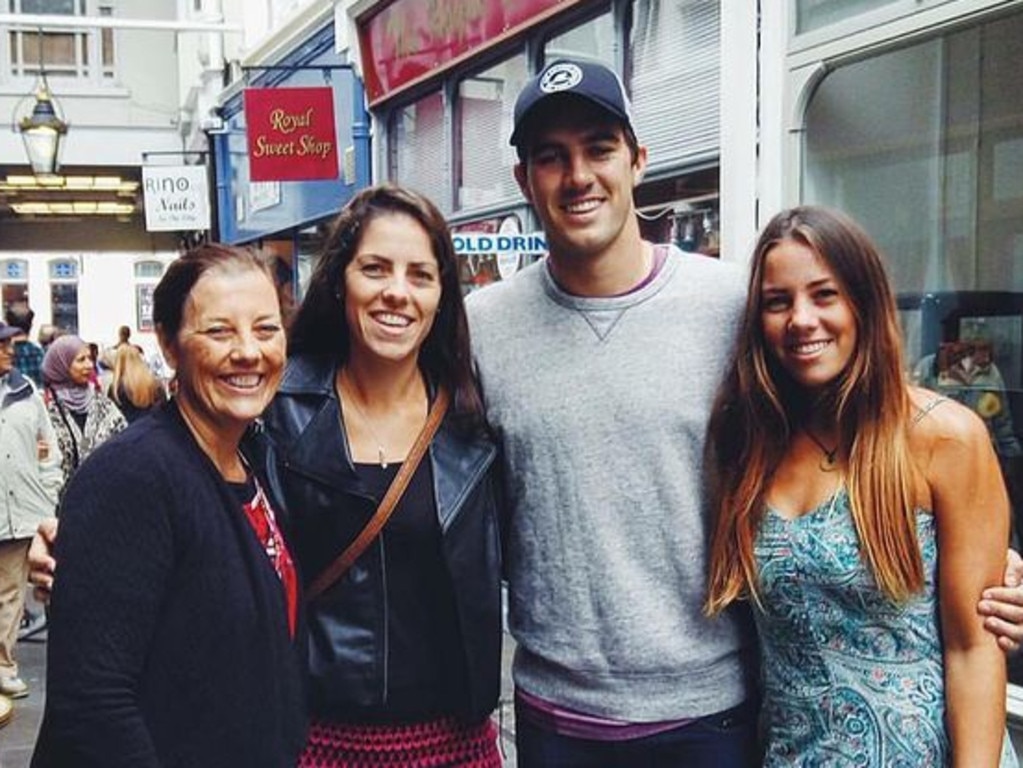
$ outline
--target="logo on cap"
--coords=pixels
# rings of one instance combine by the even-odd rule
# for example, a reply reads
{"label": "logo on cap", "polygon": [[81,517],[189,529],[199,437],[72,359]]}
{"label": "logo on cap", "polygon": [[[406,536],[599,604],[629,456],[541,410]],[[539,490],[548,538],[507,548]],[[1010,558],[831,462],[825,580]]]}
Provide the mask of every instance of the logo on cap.
{"label": "logo on cap", "polygon": [[582,69],[573,63],[560,63],[552,66],[544,73],[539,84],[540,91],[548,94],[555,93],[571,89],[581,82],[583,76]]}

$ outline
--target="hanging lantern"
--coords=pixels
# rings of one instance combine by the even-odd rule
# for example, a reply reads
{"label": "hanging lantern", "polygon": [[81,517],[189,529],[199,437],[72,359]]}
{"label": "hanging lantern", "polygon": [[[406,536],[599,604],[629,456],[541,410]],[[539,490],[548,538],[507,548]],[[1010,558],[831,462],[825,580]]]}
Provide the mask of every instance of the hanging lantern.
{"label": "hanging lantern", "polygon": [[58,171],[60,144],[68,129],[68,123],[61,118],[59,107],[51,93],[44,72],[35,91],[35,103],[31,113],[19,120],[18,129],[22,136],[29,162],[35,175],[53,175]]}

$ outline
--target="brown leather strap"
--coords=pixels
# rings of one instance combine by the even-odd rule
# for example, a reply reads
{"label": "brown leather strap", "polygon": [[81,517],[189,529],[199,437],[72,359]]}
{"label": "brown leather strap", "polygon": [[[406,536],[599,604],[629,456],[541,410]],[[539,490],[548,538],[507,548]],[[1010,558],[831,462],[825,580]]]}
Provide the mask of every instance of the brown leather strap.
{"label": "brown leather strap", "polygon": [[373,516],[352,543],[333,561],[329,564],[305,590],[306,601],[313,600],[337,582],[379,534],[396,507],[407,486],[418,467],[442,421],[449,404],[449,394],[442,387],[438,392],[425,423],[409,453],[391,484]]}

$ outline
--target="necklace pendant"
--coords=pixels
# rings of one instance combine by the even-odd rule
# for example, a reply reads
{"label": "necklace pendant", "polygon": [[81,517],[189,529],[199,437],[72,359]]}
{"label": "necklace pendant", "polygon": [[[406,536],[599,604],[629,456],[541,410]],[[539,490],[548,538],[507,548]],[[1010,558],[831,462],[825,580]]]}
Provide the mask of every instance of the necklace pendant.
{"label": "necklace pendant", "polygon": [[386,469],[388,467],[388,463],[385,458],[385,455],[383,447],[378,445],[378,458],[380,465],[382,469]]}
{"label": "necklace pendant", "polygon": [[824,453],[819,465],[820,470],[827,473],[834,472],[836,468],[836,458],[837,450],[825,452]]}
{"label": "necklace pendant", "polygon": [[819,461],[819,467],[822,472],[832,472],[836,470],[837,466],[837,456],[841,446],[839,445],[832,449],[828,449],[824,443],[808,428],[804,428],[804,432],[820,451],[821,457]]}

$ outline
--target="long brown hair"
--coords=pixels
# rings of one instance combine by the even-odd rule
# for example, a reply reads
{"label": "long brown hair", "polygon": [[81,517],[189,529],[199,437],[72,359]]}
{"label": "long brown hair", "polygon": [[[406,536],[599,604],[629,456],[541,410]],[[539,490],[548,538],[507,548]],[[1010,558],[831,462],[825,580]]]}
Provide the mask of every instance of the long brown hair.
{"label": "long brown hair", "polygon": [[110,395],[118,404],[122,404],[122,397],[139,409],[147,409],[162,399],[162,386],[146,364],[140,352],[131,343],[124,343],[117,347],[110,387]]}
{"label": "long brown hair", "polygon": [[443,216],[433,203],[415,191],[389,183],[366,188],[352,198],[337,217],[310,279],[310,283],[289,331],[289,353],[330,355],[343,364],[349,356],[350,332],[344,308],[344,272],[358,250],[362,236],[371,220],[384,215],[403,214],[415,220],[427,233],[440,271],[441,299],[433,324],[419,352],[418,362],[421,369],[431,381],[448,389],[460,424],[471,430],[484,427],[482,404],[473,372],[468,325],[458,274],[457,259],[449,229]]}
{"label": "long brown hair", "polygon": [[849,301],[857,327],[856,346],[847,366],[811,406],[834,411],[842,454],[848,457],[847,489],[862,556],[882,592],[895,601],[903,600],[923,587],[924,572],[915,529],[915,474],[908,443],[909,394],[903,368],[902,345],[893,291],[876,247],[858,225],[838,212],[808,205],[781,212],[766,225],[757,242],[750,271],[749,290],[732,364],[712,410],[708,446],[716,522],[712,538],[707,612],[714,614],[739,598],[759,599],[754,543],[763,512],[765,492],[794,432],[799,429],[807,412],[806,395],[768,353],[763,334],[761,292],[766,256],[779,243],[788,239],[811,249],[831,269]]}

